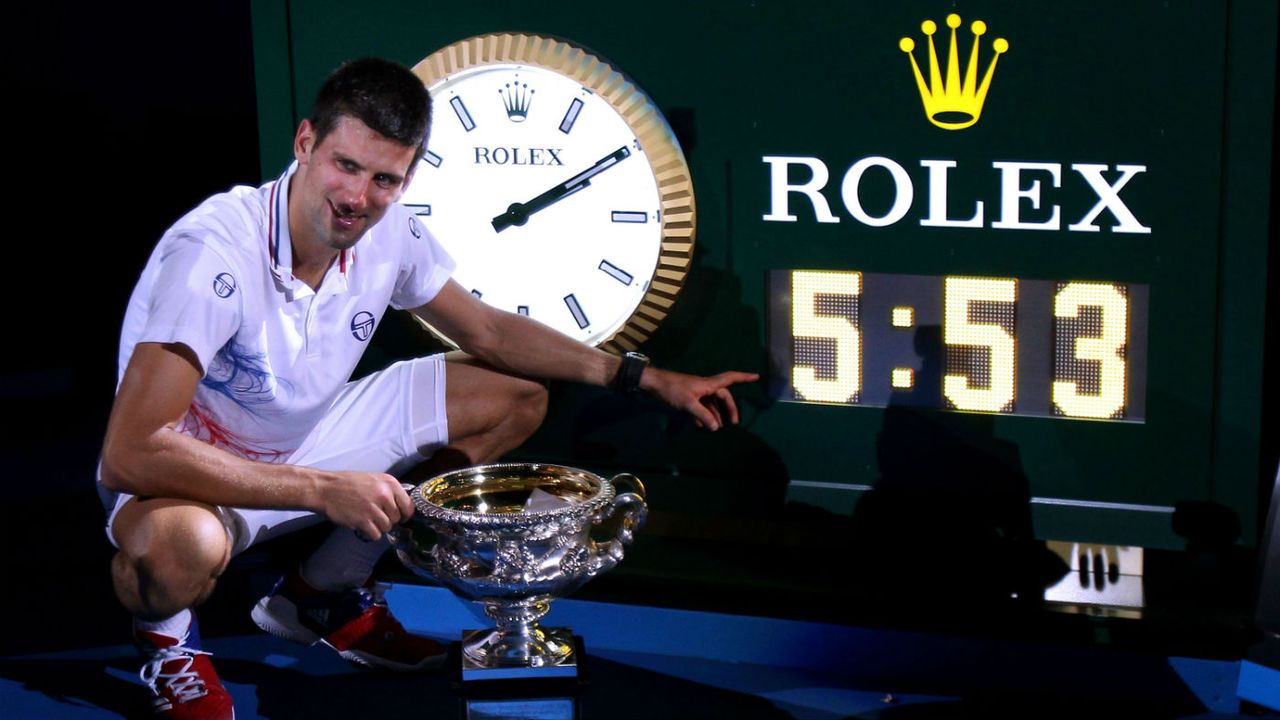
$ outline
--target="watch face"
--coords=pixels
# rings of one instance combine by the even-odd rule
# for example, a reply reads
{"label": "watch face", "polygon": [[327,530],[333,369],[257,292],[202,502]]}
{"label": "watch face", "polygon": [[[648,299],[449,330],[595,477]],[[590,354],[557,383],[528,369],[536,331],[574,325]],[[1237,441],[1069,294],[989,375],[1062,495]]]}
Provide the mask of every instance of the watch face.
{"label": "watch face", "polygon": [[[487,62],[440,69],[439,55],[457,61],[448,47],[415,67],[433,96],[433,119],[427,152],[401,202],[412,208],[458,262],[454,279],[484,302],[504,310],[524,314],[584,343],[598,345],[609,341],[620,350],[634,348],[661,320],[683,281],[693,242],[693,206],[687,166],[670,130],[647,97],[615,71],[583,51],[558,41],[519,36],[486,36],[462,44],[526,38],[533,49],[564,48],[549,61],[530,50],[489,53]],[[575,51],[575,61],[565,62],[565,50]]]}

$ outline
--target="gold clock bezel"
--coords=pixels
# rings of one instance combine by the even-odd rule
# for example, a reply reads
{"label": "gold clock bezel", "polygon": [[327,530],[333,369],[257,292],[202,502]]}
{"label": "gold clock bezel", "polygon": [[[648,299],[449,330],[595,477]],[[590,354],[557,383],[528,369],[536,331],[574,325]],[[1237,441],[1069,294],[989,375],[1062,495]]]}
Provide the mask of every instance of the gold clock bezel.
{"label": "gold clock bezel", "polygon": [[[696,212],[690,170],[678,142],[655,103],[619,70],[590,52],[564,40],[522,33],[490,33],[455,42],[427,56],[411,69],[431,92],[457,73],[477,67],[498,64],[524,65],[552,71],[575,81],[604,100],[623,118],[641,145],[657,184],[661,207],[661,245],[658,260],[644,297],[629,317],[615,333],[598,344],[603,350],[618,353],[637,349],[665,319],[684,284],[692,260],[696,234]],[[437,336],[449,341],[432,328]]]}

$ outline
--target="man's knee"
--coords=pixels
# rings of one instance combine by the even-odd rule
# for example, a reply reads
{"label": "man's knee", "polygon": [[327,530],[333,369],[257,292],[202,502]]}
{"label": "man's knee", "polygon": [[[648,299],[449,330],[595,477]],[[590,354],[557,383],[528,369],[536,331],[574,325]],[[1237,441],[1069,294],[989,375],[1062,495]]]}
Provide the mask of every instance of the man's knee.
{"label": "man's knee", "polygon": [[119,551],[113,562],[113,577],[120,599],[134,614],[163,616],[199,602],[206,598],[229,561],[231,544],[225,528],[215,510],[205,505],[162,500],[135,500],[121,509],[113,525]]}
{"label": "man's knee", "polygon": [[545,418],[548,406],[548,391],[546,385],[540,381],[510,376],[505,376],[495,408],[494,423],[490,432],[505,439],[504,444],[513,447],[521,443],[535,432],[540,426]]}
{"label": "man's knee", "polygon": [[526,437],[536,431],[546,416],[549,394],[545,383],[533,380],[517,379],[518,385],[513,394],[511,401],[512,419],[522,430],[526,430]]}

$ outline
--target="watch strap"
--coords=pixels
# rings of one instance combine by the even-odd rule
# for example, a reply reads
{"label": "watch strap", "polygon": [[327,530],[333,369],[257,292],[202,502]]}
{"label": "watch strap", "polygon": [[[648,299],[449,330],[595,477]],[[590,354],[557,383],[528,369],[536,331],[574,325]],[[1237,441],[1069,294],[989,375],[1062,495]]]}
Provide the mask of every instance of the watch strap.
{"label": "watch strap", "polygon": [[615,390],[620,393],[627,394],[634,394],[639,391],[641,377],[645,368],[649,363],[648,357],[640,353],[634,352],[628,352],[621,356],[621,362],[613,384]]}

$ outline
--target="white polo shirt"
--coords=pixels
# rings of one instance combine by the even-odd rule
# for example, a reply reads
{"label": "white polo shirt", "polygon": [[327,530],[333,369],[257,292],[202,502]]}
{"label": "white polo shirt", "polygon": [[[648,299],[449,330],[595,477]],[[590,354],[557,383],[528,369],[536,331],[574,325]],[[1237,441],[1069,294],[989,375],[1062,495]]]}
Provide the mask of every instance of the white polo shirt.
{"label": "white polo shirt", "polygon": [[295,450],[328,409],[356,366],[387,306],[405,310],[428,303],[447,282],[455,262],[410,211],[397,204],[350,249],[341,253],[316,291],[292,275],[287,199],[295,164],[279,178],[258,188],[238,187],[207,200],[172,226],[154,250],[130,299],[124,322],[119,359],[121,379],[137,342],[184,343],[198,356],[204,374],[180,431],[238,455],[259,461],[280,462]]}

